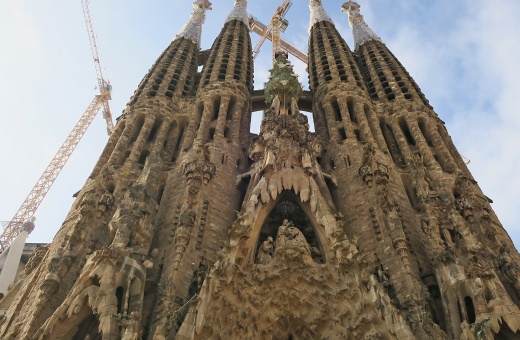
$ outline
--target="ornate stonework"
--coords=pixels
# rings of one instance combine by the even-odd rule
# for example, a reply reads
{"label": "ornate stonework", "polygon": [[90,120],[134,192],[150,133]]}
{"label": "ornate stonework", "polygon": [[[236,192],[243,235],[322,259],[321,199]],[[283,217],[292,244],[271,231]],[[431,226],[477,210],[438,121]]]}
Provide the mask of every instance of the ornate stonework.
{"label": "ornate stonework", "polygon": [[[127,340],[212,339],[517,339],[520,335],[520,256],[456,149],[443,124],[418,87],[391,52],[365,24],[356,3],[349,1],[342,7],[349,12],[357,47],[352,53],[326,13],[321,1],[312,0],[308,69],[311,89],[305,92],[285,55],[277,56],[264,91],[253,91],[253,63],[245,0],[238,0],[211,50],[199,51],[200,30],[209,1],[197,0],[189,22],[146,75],[119,121],[96,167],[85,184],[50,247],[37,250],[0,303],[0,339],[123,339]],[[265,110],[259,134],[250,133],[251,110]],[[311,132],[308,118],[299,108],[312,110],[315,132]]]}

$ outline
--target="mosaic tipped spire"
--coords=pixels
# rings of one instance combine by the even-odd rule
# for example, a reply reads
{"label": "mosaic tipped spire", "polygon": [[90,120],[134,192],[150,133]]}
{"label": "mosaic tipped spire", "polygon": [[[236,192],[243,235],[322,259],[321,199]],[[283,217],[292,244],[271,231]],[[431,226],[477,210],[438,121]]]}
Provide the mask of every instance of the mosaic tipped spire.
{"label": "mosaic tipped spire", "polygon": [[311,0],[309,4],[310,12],[310,19],[309,30],[317,23],[323,21],[327,21],[333,24],[332,20],[323,7],[322,2],[321,0]]}
{"label": "mosaic tipped spire", "polygon": [[349,23],[353,29],[353,33],[355,44],[356,49],[364,43],[371,40],[382,40],[374,32],[365,22],[363,17],[360,13],[360,5],[354,1],[350,0],[342,5],[342,11],[349,14]]}
{"label": "mosaic tipped spire", "polygon": [[197,46],[201,46],[200,45],[202,26],[205,20],[205,15],[206,11],[211,10],[212,3],[208,0],[196,0],[193,4],[194,10],[188,22],[187,22],[176,36],[175,39],[180,38],[185,38],[193,41]]}
{"label": "mosaic tipped spire", "polygon": [[232,11],[229,15],[226,21],[227,22],[234,20],[240,20],[244,22],[245,24],[249,26],[249,23],[247,11],[247,0],[235,0],[235,4],[233,9]]}

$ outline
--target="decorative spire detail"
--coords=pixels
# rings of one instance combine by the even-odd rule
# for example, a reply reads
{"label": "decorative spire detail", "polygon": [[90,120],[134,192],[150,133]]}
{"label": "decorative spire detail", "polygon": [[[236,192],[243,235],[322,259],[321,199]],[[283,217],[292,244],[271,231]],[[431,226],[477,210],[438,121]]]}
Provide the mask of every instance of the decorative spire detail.
{"label": "decorative spire detail", "polygon": [[350,0],[342,5],[342,11],[349,14],[349,23],[353,29],[353,33],[355,44],[356,49],[367,41],[374,40],[382,41],[374,32],[365,22],[363,17],[360,13],[360,5],[354,1]]}
{"label": "decorative spire detail", "polygon": [[292,65],[285,54],[281,54],[274,60],[273,67],[270,71],[270,75],[265,86],[265,90],[266,102],[271,104],[271,108],[273,116],[286,115],[290,112],[295,113],[297,106],[297,102],[301,95],[303,85],[298,80],[298,76],[294,71]]}
{"label": "decorative spire detail", "polygon": [[317,23],[323,21],[327,21],[333,24],[334,24],[332,20],[323,7],[322,2],[321,0],[311,0],[309,4],[310,12],[310,19],[309,30]]}
{"label": "decorative spire detail", "polygon": [[247,0],[235,0],[235,3],[234,8],[227,18],[226,23],[233,20],[239,20],[243,21],[249,28],[249,21],[247,11]]}
{"label": "decorative spire detail", "polygon": [[176,36],[175,39],[182,38],[188,39],[192,41],[200,47],[201,33],[202,29],[202,25],[205,20],[205,15],[206,11],[211,10],[212,3],[208,0],[196,0],[193,4],[194,11],[191,16],[188,22],[187,22]]}

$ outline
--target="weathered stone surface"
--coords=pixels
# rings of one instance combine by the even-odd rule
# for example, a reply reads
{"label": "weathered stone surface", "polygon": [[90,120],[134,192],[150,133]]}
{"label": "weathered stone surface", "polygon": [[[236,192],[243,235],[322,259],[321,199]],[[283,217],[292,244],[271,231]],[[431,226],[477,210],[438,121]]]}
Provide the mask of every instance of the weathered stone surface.
{"label": "weathered stone surface", "polygon": [[[38,250],[1,302],[0,339],[467,339],[517,339],[520,335],[520,256],[457,151],[444,126],[406,70],[364,22],[357,4],[349,0],[344,6],[356,28],[356,51],[351,51],[317,0],[310,1],[313,14],[309,36],[309,63],[310,91],[302,92],[290,63],[281,55],[274,66],[265,91],[252,91],[253,67],[250,37],[245,18],[246,0],[239,0],[211,49],[199,52],[198,37],[208,1],[196,0],[193,19],[152,66],[126,108],[98,162],[49,249]],[[259,134],[250,134],[251,109],[266,109]],[[312,109],[316,133],[310,133],[307,118],[297,105]],[[204,64],[202,72],[196,73],[199,62]]]}

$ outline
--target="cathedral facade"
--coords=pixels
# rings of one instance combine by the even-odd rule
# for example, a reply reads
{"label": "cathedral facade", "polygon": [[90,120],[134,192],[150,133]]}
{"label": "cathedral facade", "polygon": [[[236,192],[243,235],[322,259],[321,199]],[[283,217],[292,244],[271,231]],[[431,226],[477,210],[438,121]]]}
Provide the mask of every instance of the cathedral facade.
{"label": "cathedral facade", "polygon": [[[516,339],[520,337],[520,256],[455,147],[443,123],[406,69],[363,20],[358,3],[347,1],[341,9],[348,14],[356,45],[351,50],[318,0],[311,0],[308,51],[309,90],[304,90],[284,52],[277,55],[264,90],[254,90],[252,50],[246,0],[235,0],[235,5],[210,49],[200,50],[201,27],[211,4],[208,0],[196,0],[191,18],[153,65],[134,93],[101,155],[50,247],[38,249],[1,303],[0,339],[11,339],[379,339]],[[259,134],[250,133],[252,111],[264,110]],[[308,118],[302,112],[312,112],[316,132],[310,132]]]}

